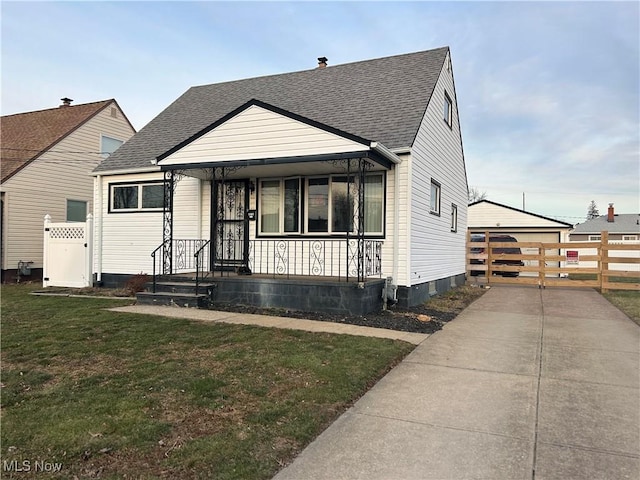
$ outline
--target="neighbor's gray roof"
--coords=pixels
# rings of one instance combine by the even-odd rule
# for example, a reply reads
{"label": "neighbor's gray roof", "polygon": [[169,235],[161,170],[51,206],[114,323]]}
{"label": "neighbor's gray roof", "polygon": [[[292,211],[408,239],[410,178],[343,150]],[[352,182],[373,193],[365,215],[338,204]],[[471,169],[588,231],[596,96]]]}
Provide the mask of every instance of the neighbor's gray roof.
{"label": "neighbor's gray roof", "polygon": [[432,50],[296,72],[194,87],[188,90],[102,163],[94,171],[102,171],[148,167],[155,158],[249,101],[255,99],[365,139],[379,142],[391,149],[411,146],[440,73],[449,48],[443,47]]}
{"label": "neighbor's gray roof", "polygon": [[614,214],[614,222],[607,222],[607,215],[600,216],[577,225],[571,234],[598,234],[605,230],[610,233],[623,234],[640,234],[640,214]]}

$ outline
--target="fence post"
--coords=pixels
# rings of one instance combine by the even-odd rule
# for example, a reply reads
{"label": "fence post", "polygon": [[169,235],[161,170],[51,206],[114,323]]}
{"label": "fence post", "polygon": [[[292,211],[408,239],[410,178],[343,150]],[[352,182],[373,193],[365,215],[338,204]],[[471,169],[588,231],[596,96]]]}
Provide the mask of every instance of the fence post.
{"label": "fence post", "polygon": [[605,293],[609,290],[604,286],[608,283],[606,272],[607,274],[609,269],[608,254],[608,246],[609,242],[608,237],[608,231],[602,231],[601,236],[600,255],[601,259],[599,265],[600,265],[599,272],[600,289],[601,293]]}
{"label": "fence post", "polygon": [[538,256],[539,278],[539,288],[546,288],[545,284],[546,274],[546,260],[545,256],[546,254],[546,250],[544,244],[540,243],[539,247]]}
{"label": "fence post", "polygon": [[493,261],[492,256],[492,248],[490,248],[490,232],[485,230],[485,251],[487,252],[486,267],[487,267],[486,274],[487,285],[489,285],[493,274],[492,269],[492,265]]}
{"label": "fence post", "polygon": [[93,286],[93,224],[93,215],[89,212],[86,217],[85,230],[85,287],[89,287]]}
{"label": "fence post", "polygon": [[48,226],[51,222],[52,218],[48,213],[44,217],[44,223],[43,236],[44,234],[43,243],[43,287],[49,287],[48,261],[49,237],[49,228]]}

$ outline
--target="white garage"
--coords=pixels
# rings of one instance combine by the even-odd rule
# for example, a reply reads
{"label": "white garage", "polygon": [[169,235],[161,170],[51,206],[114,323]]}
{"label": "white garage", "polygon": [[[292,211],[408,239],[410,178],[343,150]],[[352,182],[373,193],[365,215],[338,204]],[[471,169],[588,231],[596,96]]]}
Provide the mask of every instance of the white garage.
{"label": "white garage", "polygon": [[[534,242],[555,243],[568,241],[568,235],[573,225],[522,210],[486,200],[482,200],[469,205],[468,212],[468,229],[470,233],[483,233],[487,231],[494,234],[511,235],[519,242]],[[537,249],[522,249],[523,254],[537,254]],[[547,250],[548,255],[560,254],[557,250]],[[547,262],[547,266],[558,266],[557,262]],[[525,261],[526,266],[531,261]],[[523,273],[524,277],[528,273]]]}

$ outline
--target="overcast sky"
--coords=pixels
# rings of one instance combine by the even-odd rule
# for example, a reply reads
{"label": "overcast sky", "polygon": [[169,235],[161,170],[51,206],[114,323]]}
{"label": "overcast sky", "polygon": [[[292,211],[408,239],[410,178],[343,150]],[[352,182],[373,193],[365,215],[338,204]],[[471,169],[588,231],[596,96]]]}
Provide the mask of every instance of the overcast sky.
{"label": "overcast sky", "polygon": [[331,65],[449,46],[451,50],[469,185],[487,193],[487,199],[517,208],[525,207],[527,211],[573,223],[583,222],[591,199],[604,215],[610,202],[615,204],[616,213],[640,213],[640,14],[638,2],[152,2],[2,2],[1,115],[57,107],[64,96],[74,99],[75,104],[115,98],[138,131],[191,86],[315,68],[319,56],[327,56]]}

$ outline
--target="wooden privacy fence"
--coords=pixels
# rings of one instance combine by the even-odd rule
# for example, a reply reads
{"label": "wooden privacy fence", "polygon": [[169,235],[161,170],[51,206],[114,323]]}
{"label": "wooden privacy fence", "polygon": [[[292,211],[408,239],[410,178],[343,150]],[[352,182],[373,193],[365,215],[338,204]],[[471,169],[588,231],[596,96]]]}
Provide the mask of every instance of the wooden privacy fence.
{"label": "wooden privacy fence", "polygon": [[[483,242],[471,241],[471,234],[467,239],[467,256],[466,265],[468,282],[480,284],[519,284],[538,285],[540,289],[549,286],[578,287],[593,287],[605,292],[609,290],[631,290],[640,291],[640,243],[609,241],[608,232],[601,232],[601,241],[548,243],[538,242],[491,242],[489,247],[490,232],[485,232]],[[510,253],[500,253],[501,249],[510,249]],[[520,253],[515,253],[513,249],[519,249]]]}

